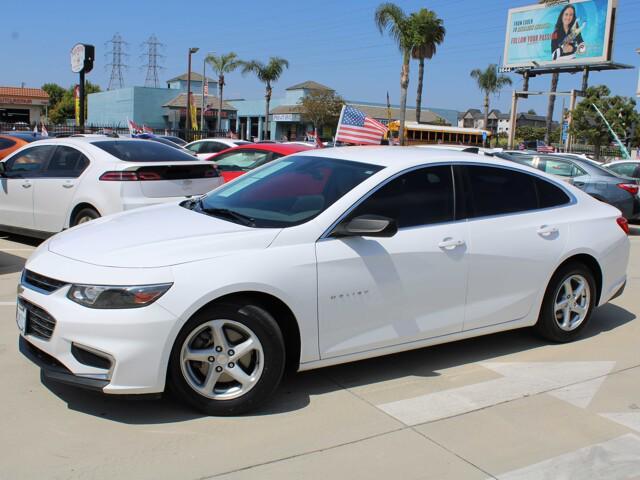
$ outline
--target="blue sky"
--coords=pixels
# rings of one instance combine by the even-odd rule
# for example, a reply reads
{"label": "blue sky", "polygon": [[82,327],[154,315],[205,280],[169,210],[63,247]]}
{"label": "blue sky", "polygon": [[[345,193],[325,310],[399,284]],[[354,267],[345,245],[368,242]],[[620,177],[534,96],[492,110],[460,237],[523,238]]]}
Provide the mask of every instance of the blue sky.
{"label": "blue sky", "polygon": [[[129,69],[124,72],[125,86],[144,85],[145,75],[142,43],[153,33],[164,43],[161,81],[186,72],[188,47],[195,46],[201,49],[193,58],[194,70],[201,71],[205,52],[236,52],[243,59],[265,60],[274,54],[290,60],[290,68],[275,86],[273,96],[281,96],[286,87],[305,80],[314,80],[332,87],[347,99],[384,102],[388,90],[393,104],[399,102],[399,76],[401,57],[391,38],[378,32],[373,23],[373,12],[381,2],[365,0],[325,0],[316,3],[285,0],[228,2],[193,0],[186,2],[113,0],[106,2],[31,0],[27,3],[4,1],[2,7],[3,27],[0,34],[0,86],[40,86],[48,81],[67,86],[78,80],[69,67],[69,51],[77,41],[96,45],[96,66],[87,78],[106,89],[109,79],[105,43],[118,31],[127,43]],[[434,10],[444,21],[448,33],[435,57],[426,63],[423,105],[464,110],[471,107],[482,108],[482,96],[468,73],[473,69],[501,62],[508,8],[532,4],[532,0],[396,0],[407,13],[424,7]],[[619,0],[614,52],[614,61],[636,66],[640,64],[638,27],[640,0]],[[615,94],[633,96],[638,82],[638,68],[632,70],[591,74],[590,84],[607,84]],[[225,98],[260,98],[264,87],[253,77],[235,73],[228,75]],[[558,90],[580,88],[580,75],[562,75]],[[507,111],[510,105],[511,91],[506,89],[499,98],[492,98],[492,106]],[[520,109],[534,108],[539,114],[545,111],[546,99],[539,98],[520,103]],[[530,82],[530,90],[548,90],[549,77],[537,77]],[[413,61],[408,103],[414,104],[417,64]],[[516,88],[521,85],[520,77],[512,76]]]}

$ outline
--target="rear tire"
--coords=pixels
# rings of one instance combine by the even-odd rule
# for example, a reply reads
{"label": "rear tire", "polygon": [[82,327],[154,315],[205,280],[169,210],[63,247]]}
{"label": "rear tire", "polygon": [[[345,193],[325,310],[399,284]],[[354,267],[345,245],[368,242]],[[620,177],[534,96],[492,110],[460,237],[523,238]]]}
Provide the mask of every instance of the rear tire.
{"label": "rear tire", "polygon": [[179,398],[207,415],[222,416],[238,415],[260,407],[275,392],[283,375],[285,364],[285,345],[282,333],[276,321],[266,310],[255,305],[226,304],[207,307],[192,317],[182,328],[173,345],[168,370],[168,382],[171,389]]}
{"label": "rear tire", "polygon": [[594,276],[590,269],[580,262],[565,264],[555,272],[546,290],[538,320],[534,328],[539,335],[551,341],[563,343],[576,339],[589,321],[596,304],[596,296],[597,292]]}
{"label": "rear tire", "polygon": [[100,218],[100,214],[93,208],[88,207],[82,209],[78,211],[72,220],[72,227],[95,219]]}

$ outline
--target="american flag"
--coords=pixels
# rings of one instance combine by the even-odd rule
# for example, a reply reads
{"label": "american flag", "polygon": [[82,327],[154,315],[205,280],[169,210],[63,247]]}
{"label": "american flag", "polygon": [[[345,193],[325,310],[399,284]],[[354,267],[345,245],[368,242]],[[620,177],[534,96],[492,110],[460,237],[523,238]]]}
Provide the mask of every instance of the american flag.
{"label": "american flag", "polygon": [[365,145],[367,144],[380,145],[383,137],[389,129],[383,124],[368,116],[360,110],[350,106],[343,106],[343,110],[336,134],[335,140],[354,144]]}
{"label": "american flag", "polygon": [[553,146],[543,145],[538,145],[536,149],[537,153],[553,153],[555,152],[555,148]]}

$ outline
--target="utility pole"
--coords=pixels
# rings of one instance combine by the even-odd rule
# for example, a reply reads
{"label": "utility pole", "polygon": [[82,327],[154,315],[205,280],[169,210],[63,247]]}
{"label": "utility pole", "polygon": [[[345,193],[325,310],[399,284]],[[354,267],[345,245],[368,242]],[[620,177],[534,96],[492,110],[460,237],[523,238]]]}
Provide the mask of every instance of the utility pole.
{"label": "utility pole", "polygon": [[187,91],[186,120],[185,124],[186,128],[186,136],[190,137],[190,131],[192,127],[191,122],[191,56],[196,53],[200,49],[197,47],[190,47],[188,53],[188,61],[187,84]]}

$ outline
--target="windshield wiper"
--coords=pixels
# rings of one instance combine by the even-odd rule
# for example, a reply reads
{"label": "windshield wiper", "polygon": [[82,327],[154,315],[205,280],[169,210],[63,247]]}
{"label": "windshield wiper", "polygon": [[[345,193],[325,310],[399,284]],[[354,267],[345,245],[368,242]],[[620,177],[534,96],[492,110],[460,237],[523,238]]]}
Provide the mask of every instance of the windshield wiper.
{"label": "windshield wiper", "polygon": [[219,216],[227,218],[231,218],[239,222],[244,225],[249,226],[255,226],[255,219],[232,210],[224,208],[211,208],[201,207],[201,211],[210,215]]}

